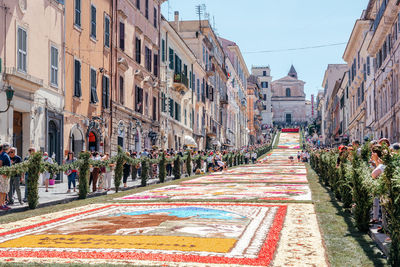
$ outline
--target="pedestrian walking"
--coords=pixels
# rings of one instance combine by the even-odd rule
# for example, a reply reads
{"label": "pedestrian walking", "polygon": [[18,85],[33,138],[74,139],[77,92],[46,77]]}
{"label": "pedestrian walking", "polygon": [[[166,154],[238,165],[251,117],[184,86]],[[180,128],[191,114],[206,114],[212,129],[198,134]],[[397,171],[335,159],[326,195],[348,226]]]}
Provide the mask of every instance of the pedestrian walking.
{"label": "pedestrian walking", "polygon": [[[124,188],[127,188],[127,180],[130,175],[131,171],[131,165],[126,162],[125,162],[123,166],[123,180]],[[126,154],[129,158],[130,155],[129,152],[126,152]]]}
{"label": "pedestrian walking", "polygon": [[[9,201],[10,204],[14,204],[14,200],[13,198],[15,191],[17,194],[18,200],[21,205],[23,204],[21,195],[20,184],[22,181],[22,175],[20,174],[10,178],[10,189],[8,197]],[[17,155],[17,149],[14,147],[10,148],[10,149],[8,154],[10,158],[12,166],[18,164],[22,162],[22,158]]]}
{"label": "pedestrian walking", "polygon": [[[64,173],[67,175],[68,179],[68,188],[67,193],[70,193],[71,191],[72,186],[73,188],[73,192],[76,192],[76,183],[77,171],[76,169],[71,167]],[[76,160],[75,156],[74,158],[74,154],[71,150],[70,152],[68,152],[67,158],[65,161],[66,164],[71,164],[75,162]]]}
{"label": "pedestrian walking", "polygon": [[[9,193],[10,185],[9,177],[5,176],[6,175],[1,175],[0,180],[0,210],[7,210],[12,209],[6,205],[6,195]],[[11,166],[11,160],[8,154],[10,148],[9,144],[5,143],[1,146],[0,155],[0,167],[7,166]]]}

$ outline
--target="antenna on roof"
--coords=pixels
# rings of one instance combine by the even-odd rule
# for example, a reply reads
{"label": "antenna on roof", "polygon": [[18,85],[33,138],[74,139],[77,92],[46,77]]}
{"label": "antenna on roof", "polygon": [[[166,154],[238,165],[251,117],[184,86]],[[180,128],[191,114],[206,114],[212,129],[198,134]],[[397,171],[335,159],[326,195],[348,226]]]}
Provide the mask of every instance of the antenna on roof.
{"label": "antenna on roof", "polygon": [[204,4],[200,5],[197,5],[196,8],[196,14],[198,15],[199,19],[199,25],[201,31],[201,16],[204,14],[206,9],[206,5]]}

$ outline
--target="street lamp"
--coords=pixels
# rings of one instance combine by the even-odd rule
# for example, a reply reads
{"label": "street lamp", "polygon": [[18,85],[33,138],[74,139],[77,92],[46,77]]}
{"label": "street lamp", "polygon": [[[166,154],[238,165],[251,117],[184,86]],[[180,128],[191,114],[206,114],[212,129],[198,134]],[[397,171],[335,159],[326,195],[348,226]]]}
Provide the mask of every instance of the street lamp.
{"label": "street lamp", "polygon": [[14,93],[14,89],[10,85],[3,91],[5,91],[7,100],[7,107],[6,109],[2,111],[0,109],[0,113],[2,113],[7,112],[10,106],[12,98],[13,98]]}

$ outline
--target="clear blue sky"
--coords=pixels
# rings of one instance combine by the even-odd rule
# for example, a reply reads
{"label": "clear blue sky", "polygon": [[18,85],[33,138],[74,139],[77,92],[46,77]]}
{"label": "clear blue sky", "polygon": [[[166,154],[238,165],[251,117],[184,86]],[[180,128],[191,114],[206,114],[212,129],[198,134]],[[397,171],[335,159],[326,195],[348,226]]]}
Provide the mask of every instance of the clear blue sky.
{"label": "clear blue sky", "polygon": [[[233,0],[169,0],[169,19],[174,20],[174,11],[179,11],[181,20],[189,20],[196,19],[195,6],[199,4],[205,4],[212,22],[214,16],[217,32],[220,36],[236,42],[239,46],[244,56],[249,72],[252,65],[270,65],[273,79],[279,79],[287,74],[292,63],[295,67],[300,78],[306,82],[305,89],[308,99],[320,89],[327,64],[344,63],[342,57],[345,45],[306,50],[250,54],[245,52],[297,48],[347,42],[351,33],[356,19],[360,17],[362,12],[367,6],[369,0],[249,0],[245,1]],[[168,1],[162,5],[162,13],[168,20]]]}

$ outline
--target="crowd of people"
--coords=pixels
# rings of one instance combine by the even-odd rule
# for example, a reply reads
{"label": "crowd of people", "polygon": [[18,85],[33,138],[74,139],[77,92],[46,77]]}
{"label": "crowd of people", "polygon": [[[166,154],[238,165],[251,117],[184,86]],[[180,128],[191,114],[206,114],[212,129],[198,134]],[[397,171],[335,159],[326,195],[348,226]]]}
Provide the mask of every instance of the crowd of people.
{"label": "crowd of people", "polygon": [[[260,145],[246,146],[239,150],[212,150],[204,151],[185,148],[176,150],[171,148],[164,151],[155,147],[152,149],[145,149],[141,152],[126,152],[126,155],[134,159],[146,157],[153,159],[158,159],[162,153],[165,153],[166,163],[166,173],[167,177],[172,177],[173,173],[174,163],[173,159],[178,155],[184,157],[188,151],[191,155],[192,160],[200,156],[200,161],[198,160],[192,164],[192,173],[200,174],[208,172],[224,171],[228,166],[225,155],[232,152],[236,153],[240,152],[244,157],[245,164],[256,163],[257,157],[256,149],[264,145]],[[6,210],[10,209],[9,204],[14,204],[14,196],[16,192],[20,205],[27,201],[27,187],[28,172],[14,177],[0,177],[0,210]],[[116,163],[110,163],[103,167],[90,167],[90,171],[89,186],[91,186],[93,192],[110,191],[112,187],[112,179]],[[2,144],[0,152],[0,167],[5,166],[11,166],[22,162],[28,160],[32,153],[36,151],[33,147],[28,149],[28,155],[23,159],[17,155],[17,149],[7,144]],[[134,181],[141,176],[142,167],[140,163],[133,166],[128,162],[124,162],[122,182],[124,188],[128,187],[128,179]],[[77,182],[79,174],[78,168],[71,168],[64,172],[67,177],[68,190],[65,193],[71,193],[76,192]],[[106,161],[110,159],[109,153],[100,153],[95,151],[91,153],[91,160],[98,161]],[[148,174],[150,178],[158,178],[159,168],[157,161],[151,161],[149,173]],[[45,192],[48,192],[50,179],[54,179],[48,171],[44,171],[42,175]],[[72,151],[69,151],[62,163],[70,165],[78,160]],[[47,152],[43,152],[43,161],[51,164],[56,161],[51,156],[50,158]],[[180,161],[180,173],[189,175],[183,161]],[[21,192],[20,185],[25,185],[25,191],[23,199]]]}
{"label": "crowd of people", "polygon": [[[369,145],[368,149],[371,151],[369,161],[369,166],[372,179],[380,179],[385,170],[386,167],[382,158],[384,149],[388,149],[387,152],[399,154],[400,152],[400,144],[398,143],[391,144],[387,138],[380,138],[382,139],[369,141]],[[340,168],[341,161],[346,160],[351,161],[354,153],[361,157],[362,150],[360,142],[356,140],[351,143],[347,145],[341,145],[336,148],[313,148],[314,151],[322,150],[329,151],[337,148],[339,152],[339,156],[337,157],[336,168]],[[379,224],[378,229],[377,227],[379,233],[387,232],[387,222],[386,217],[387,215],[384,209],[380,204],[380,199],[378,195],[373,201],[373,205],[371,213],[371,224]],[[390,237],[387,237],[386,242],[390,242]]]}

